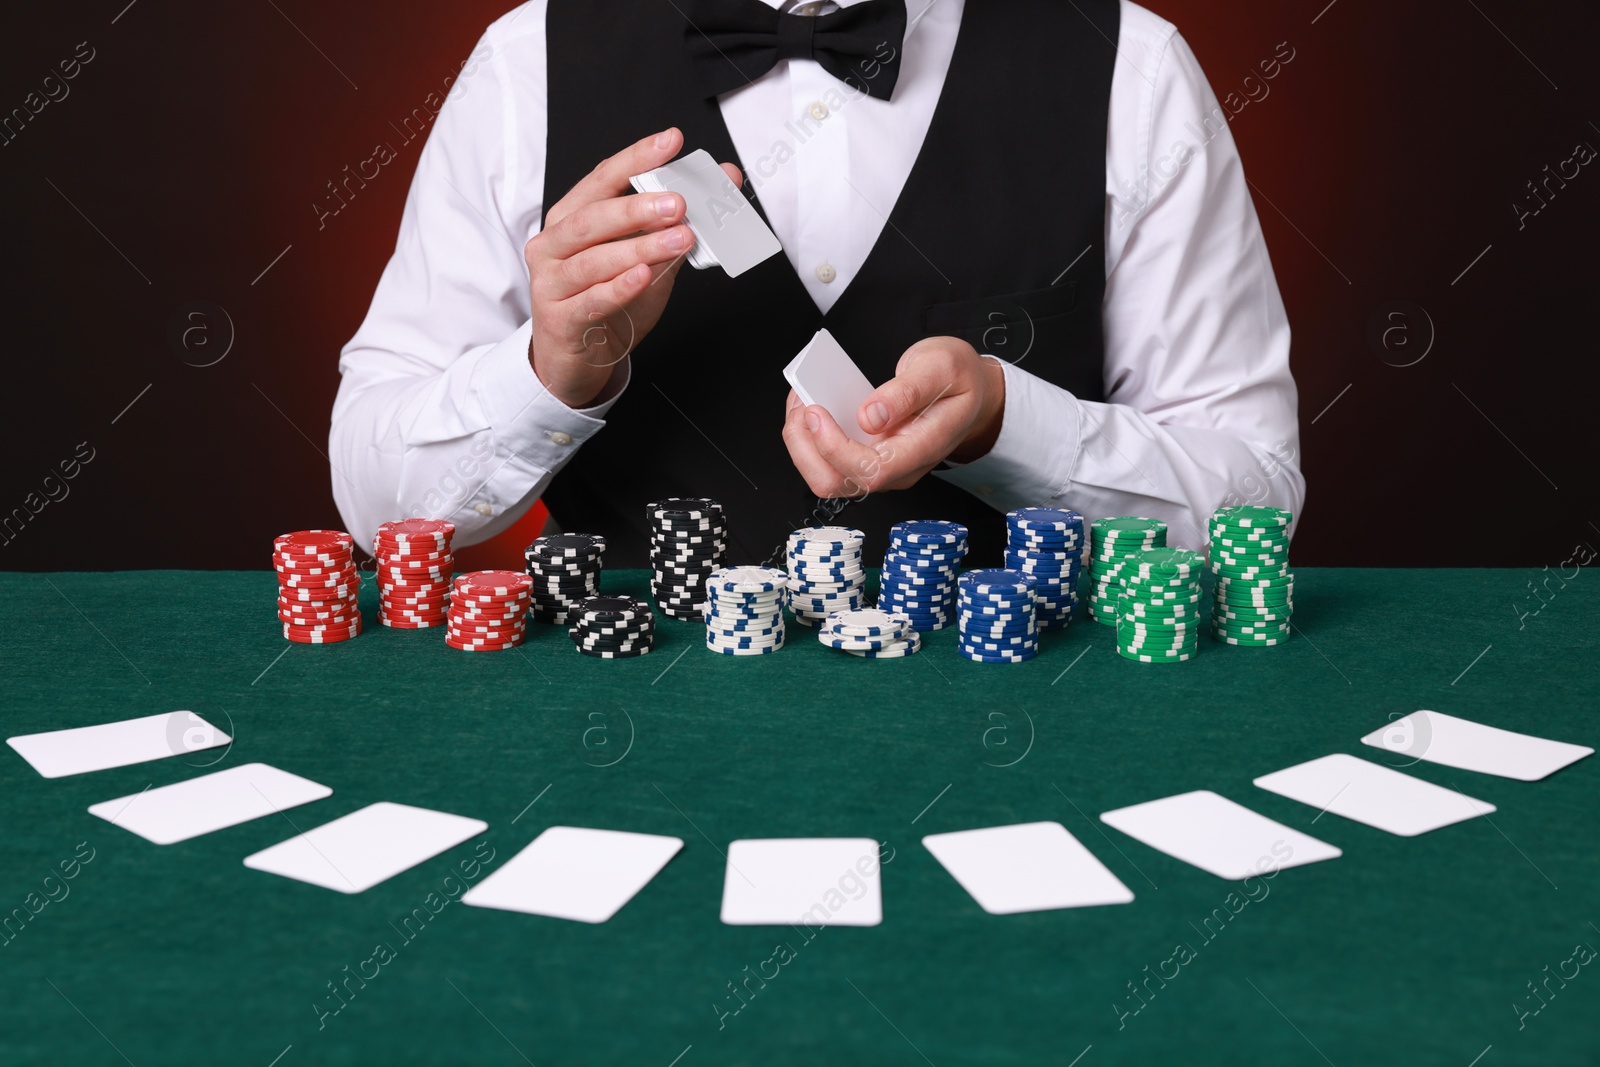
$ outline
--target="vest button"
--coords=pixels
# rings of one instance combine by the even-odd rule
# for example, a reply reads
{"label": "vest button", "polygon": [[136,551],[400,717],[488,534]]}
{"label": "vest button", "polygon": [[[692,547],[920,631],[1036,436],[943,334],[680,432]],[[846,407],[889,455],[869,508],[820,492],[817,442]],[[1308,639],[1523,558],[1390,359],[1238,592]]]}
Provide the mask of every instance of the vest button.
{"label": "vest button", "polygon": [[819,100],[810,104],[808,110],[811,117],[820,122],[828,117],[830,112],[826,104]]}
{"label": "vest button", "polygon": [[493,505],[483,502],[474,505],[474,510],[481,515],[488,517],[492,516],[494,513]]}
{"label": "vest button", "polygon": [[834,267],[827,263],[823,263],[816,268],[816,276],[819,281],[824,284],[831,283],[837,277],[837,273]]}

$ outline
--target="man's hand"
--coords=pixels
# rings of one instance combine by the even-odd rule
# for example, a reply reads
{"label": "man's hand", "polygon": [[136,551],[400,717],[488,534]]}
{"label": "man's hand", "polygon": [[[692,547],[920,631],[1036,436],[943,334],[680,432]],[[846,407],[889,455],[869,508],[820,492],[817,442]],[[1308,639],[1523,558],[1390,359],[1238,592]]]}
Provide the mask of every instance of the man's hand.
{"label": "man's hand", "polygon": [[855,414],[862,429],[878,437],[870,448],[847,437],[824,407],[805,407],[791,390],[783,435],[792,459],[814,493],[823,498],[855,498],[871,492],[910,487],[942,461],[969,462],[989,453],[999,435],[1004,415],[1005,389],[1003,368],[993,360],[982,358],[969,343],[954,337],[934,337],[919,342],[906,351],[898,363],[896,377],[876,389]]}
{"label": "man's hand", "polygon": [[[571,408],[587,407],[599,400],[616,367],[658,323],[677,273],[695,238],[683,221],[686,205],[676,193],[632,195],[629,178],[668,163],[682,149],[683,135],[675,127],[644,139],[604,161],[546,211],[542,231],[527,242],[524,255],[529,270],[533,329],[529,355],[533,370],[552,395]],[[734,164],[722,164],[731,181],[742,187],[742,175]]]}

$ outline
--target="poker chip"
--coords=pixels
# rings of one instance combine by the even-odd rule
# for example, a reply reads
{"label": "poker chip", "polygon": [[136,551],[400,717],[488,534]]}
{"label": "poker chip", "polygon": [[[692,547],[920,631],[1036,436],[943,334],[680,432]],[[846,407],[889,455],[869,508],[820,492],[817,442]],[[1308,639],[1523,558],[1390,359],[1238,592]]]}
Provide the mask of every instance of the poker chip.
{"label": "poker chip", "polygon": [[865,569],[862,554],[865,533],[857,529],[838,525],[796,529],[788,535],[785,559],[786,566],[785,603],[797,622],[814,628],[836,612],[859,610],[864,606]]}
{"label": "poker chip", "polygon": [[941,520],[913,520],[896,524],[890,528],[890,546],[883,559],[876,604],[879,609],[909,618],[915,632],[929,632],[947,627],[953,619],[957,593],[955,585],[961,562],[967,553],[969,531],[962,524]]}
{"label": "poker chip", "polygon": [[521,572],[504,570],[467,572],[454,578],[445,617],[447,646],[466,651],[497,651],[511,648],[521,643],[525,634],[528,609],[531,602],[532,583],[529,577]]}
{"label": "poker chip", "polygon": [[828,617],[819,628],[818,641],[826,647],[868,658],[899,658],[917,653],[921,647],[921,634],[916,630],[911,617],[878,609],[862,609],[835,613]]}
{"label": "poker chip", "polygon": [[1215,512],[1208,523],[1210,571],[1216,576],[1210,620],[1213,637],[1224,643],[1246,647],[1272,647],[1287,641],[1291,633],[1293,577],[1289,567],[1289,527],[1292,517],[1289,511],[1265,506],[1248,505],[1222,508]]}
{"label": "poker chip", "polygon": [[347,532],[331,530],[303,530],[280,535],[273,539],[272,561],[278,580],[277,614],[285,639],[299,643],[335,643],[351,639],[361,633],[361,618],[358,604],[359,576],[352,557],[354,540]]}
{"label": "poker chip", "polygon": [[573,622],[568,632],[575,646],[581,653],[599,658],[626,658],[646,654],[654,646],[655,616],[646,600],[629,596],[595,596],[583,599],[575,608]]}
{"label": "poker chip", "polygon": [[407,617],[413,618],[424,608],[432,625],[435,614],[446,607],[453,576],[453,557],[450,544],[456,527],[448,521],[422,518],[409,518],[380,524],[373,541],[372,553],[376,561],[376,575],[379,592],[379,621],[390,628],[416,629],[429,627],[407,624]]}
{"label": "poker chip", "polygon": [[783,570],[759,566],[739,566],[718,569],[707,575],[704,585],[706,596],[703,613],[706,624],[705,644],[708,650],[732,654],[739,650],[746,654],[777,650],[783,646],[785,638],[783,611],[792,577]]}
{"label": "poker chip", "polygon": [[529,581],[532,616],[536,621],[569,626],[582,604],[599,593],[606,542],[601,536],[574,532],[548,535],[536,539],[525,548],[524,557]]}
{"label": "poker chip", "polygon": [[1098,519],[1090,525],[1090,549],[1089,554],[1090,580],[1087,598],[1087,606],[1090,617],[1105,625],[1114,626],[1124,569],[1130,557],[1137,553],[1166,547],[1167,527],[1165,523],[1149,518],[1123,516]]}
{"label": "poker chip", "polygon": [[1121,560],[1115,585],[1102,598],[1117,633],[1117,651],[1126,658],[1141,662],[1185,662],[1196,654],[1203,621],[1200,581],[1206,563],[1202,554],[1193,551],[1158,547],[1133,552]]}
{"label": "poker chip", "polygon": [[712,498],[666,498],[646,505],[646,520],[650,528],[651,593],[660,611],[673,619],[701,621],[705,608],[705,585],[710,574],[720,568],[727,545],[726,524],[722,506]]}
{"label": "poker chip", "polygon": [[1066,628],[1074,617],[1078,603],[1078,581],[1084,549],[1085,521],[1081,513],[1065,508],[1030,507],[1011,510],[1007,515],[1008,542],[1005,554],[1006,567],[1026,574],[1035,579],[1035,608],[1039,629],[1052,631]]}
{"label": "poker chip", "polygon": [[957,652],[969,660],[988,663],[1021,662],[1037,656],[1039,621],[1035,597],[1037,579],[1019,569],[980,569],[963,573],[957,581],[959,600],[955,617],[958,624]]}

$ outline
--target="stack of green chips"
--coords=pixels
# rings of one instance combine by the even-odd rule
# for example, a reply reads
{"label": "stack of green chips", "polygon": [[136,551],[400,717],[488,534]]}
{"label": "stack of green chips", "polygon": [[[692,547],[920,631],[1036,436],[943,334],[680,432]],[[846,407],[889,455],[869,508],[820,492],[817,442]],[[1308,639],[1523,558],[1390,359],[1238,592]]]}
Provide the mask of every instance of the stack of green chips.
{"label": "stack of green chips", "polygon": [[1134,555],[1144,550],[1166,547],[1167,524],[1157,520],[1138,517],[1110,517],[1097,520],[1091,526],[1090,588],[1087,602],[1091,617],[1104,625],[1115,625],[1117,617],[1117,599],[1121,592],[1122,566]]}
{"label": "stack of green chips", "polygon": [[1188,661],[1195,656],[1203,623],[1200,581],[1206,563],[1201,553],[1179,549],[1159,548],[1138,552],[1122,564],[1121,577],[1122,591],[1116,605],[1117,650],[1124,657],[1146,663],[1170,663]]}
{"label": "stack of green chips", "polygon": [[1265,506],[1239,506],[1219,509],[1210,520],[1210,564],[1216,580],[1212,620],[1213,635],[1220,641],[1239,646],[1266,647],[1281,644],[1291,635],[1293,577],[1288,563],[1290,512]]}

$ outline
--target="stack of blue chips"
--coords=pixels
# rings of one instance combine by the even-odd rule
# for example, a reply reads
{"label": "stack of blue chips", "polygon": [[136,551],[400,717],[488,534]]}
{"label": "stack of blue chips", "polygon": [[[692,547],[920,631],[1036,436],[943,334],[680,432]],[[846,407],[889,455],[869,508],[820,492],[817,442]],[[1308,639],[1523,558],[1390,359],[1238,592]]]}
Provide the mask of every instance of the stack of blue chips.
{"label": "stack of blue chips", "polygon": [[970,571],[959,577],[959,652],[964,657],[977,662],[994,663],[1022,662],[1034,658],[1038,652],[1038,628],[1035,607],[1035,579],[1017,570],[990,569]]}
{"label": "stack of blue chips", "polygon": [[1077,585],[1085,540],[1085,521],[1082,515],[1070,509],[1039,507],[1029,507],[1010,511],[1007,516],[1008,542],[1005,557],[1006,568],[1024,573],[1035,579],[1035,607],[1039,629],[1047,631],[1063,629],[1072,621],[1078,602]]}
{"label": "stack of blue chips", "polygon": [[928,632],[942,629],[956,620],[956,579],[967,550],[968,529],[961,524],[947,521],[922,520],[897,523],[890,530],[890,547],[883,560],[877,605],[880,609],[909,617],[916,632]]}

